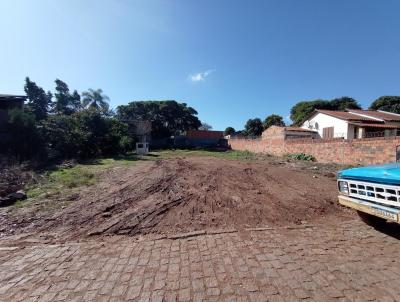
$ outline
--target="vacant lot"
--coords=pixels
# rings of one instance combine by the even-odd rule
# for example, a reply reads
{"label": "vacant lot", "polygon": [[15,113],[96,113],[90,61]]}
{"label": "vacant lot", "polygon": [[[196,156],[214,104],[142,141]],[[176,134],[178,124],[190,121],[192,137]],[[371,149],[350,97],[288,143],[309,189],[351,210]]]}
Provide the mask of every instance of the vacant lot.
{"label": "vacant lot", "polygon": [[399,295],[398,226],[377,232],[354,218],[354,213],[337,206],[335,172],[341,167],[237,152],[219,153],[199,151],[170,151],[157,153],[141,158],[103,159],[90,163],[77,165],[68,163],[34,177],[37,181],[29,185],[28,200],[0,210],[0,301],[301,301],[396,301]]}
{"label": "vacant lot", "polygon": [[349,218],[350,214],[336,204],[336,192],[335,172],[339,167],[276,158],[267,156],[257,157],[253,154],[232,152],[218,153],[199,151],[158,152],[143,158],[133,158],[121,160],[104,160],[94,163],[55,170],[47,174],[41,183],[31,187],[28,193],[31,198],[10,208],[0,210],[0,229],[3,236],[37,233],[51,240],[80,239],[92,236],[116,234],[125,235],[161,234],[168,235],[179,233],[203,230],[236,229],[307,224],[317,220],[344,220]]}

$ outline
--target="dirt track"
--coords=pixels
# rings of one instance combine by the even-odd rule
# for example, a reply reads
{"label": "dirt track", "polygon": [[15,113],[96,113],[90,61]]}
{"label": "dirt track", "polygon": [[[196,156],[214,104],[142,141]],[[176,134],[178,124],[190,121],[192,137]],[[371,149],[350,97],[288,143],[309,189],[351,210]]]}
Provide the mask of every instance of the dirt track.
{"label": "dirt track", "polygon": [[80,198],[64,209],[47,213],[31,212],[13,222],[14,227],[29,231],[45,231],[55,233],[64,238],[79,238],[86,235],[117,234],[133,235],[151,233],[172,233],[208,229],[255,227],[260,226],[276,226],[305,223],[324,218],[343,219],[349,216],[336,203],[337,194],[335,178],[331,175],[325,176],[317,171],[275,162],[230,160],[212,157],[181,157],[175,158],[141,162],[132,167],[115,167],[104,174],[100,183],[81,193]]}

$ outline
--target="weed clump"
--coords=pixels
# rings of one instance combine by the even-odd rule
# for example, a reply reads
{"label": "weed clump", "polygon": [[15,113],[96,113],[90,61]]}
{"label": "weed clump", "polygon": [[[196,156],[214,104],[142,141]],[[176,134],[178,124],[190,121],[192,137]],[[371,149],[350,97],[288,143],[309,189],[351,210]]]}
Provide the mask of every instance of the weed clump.
{"label": "weed clump", "polygon": [[316,159],[313,155],[302,153],[295,153],[293,154],[288,154],[284,157],[291,159],[297,160],[308,161],[315,162],[316,160]]}

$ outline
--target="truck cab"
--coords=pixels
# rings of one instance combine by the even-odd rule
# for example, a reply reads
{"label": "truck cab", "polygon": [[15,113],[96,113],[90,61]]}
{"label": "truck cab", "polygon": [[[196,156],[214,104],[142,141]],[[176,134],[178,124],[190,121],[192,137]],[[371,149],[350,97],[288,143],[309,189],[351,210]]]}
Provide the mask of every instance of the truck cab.
{"label": "truck cab", "polygon": [[394,163],[383,165],[362,167],[343,170],[338,172],[338,177],[339,203],[344,206],[355,209],[358,213],[361,219],[368,224],[374,226],[378,226],[383,224],[388,221],[400,223],[400,163]]}

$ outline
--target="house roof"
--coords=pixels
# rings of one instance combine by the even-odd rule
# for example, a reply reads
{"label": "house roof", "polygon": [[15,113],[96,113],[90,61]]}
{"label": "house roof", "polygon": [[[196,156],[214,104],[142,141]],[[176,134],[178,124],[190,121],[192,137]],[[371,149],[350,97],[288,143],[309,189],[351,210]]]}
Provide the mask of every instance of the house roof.
{"label": "house roof", "polygon": [[386,121],[393,121],[400,122],[400,114],[397,114],[383,111],[367,110],[361,110],[349,109],[348,111],[352,113],[366,115],[375,118],[380,119]]}
{"label": "house roof", "polygon": [[316,109],[314,113],[320,113],[324,114],[344,120],[351,121],[356,121],[375,122],[380,122],[375,118],[370,117],[372,118],[362,116],[345,111],[341,111],[327,110]]}
{"label": "house roof", "polygon": [[16,95],[4,94],[0,94],[0,101],[26,101],[27,97],[22,95]]}
{"label": "house roof", "polygon": [[309,129],[301,128],[302,127],[297,127],[287,126],[289,127],[284,127],[284,130],[292,131],[301,132],[317,132],[317,131]]}
{"label": "house roof", "polygon": [[352,122],[348,124],[350,124],[361,127],[368,128],[374,128],[391,129],[400,129],[400,125],[381,124],[377,124],[361,123],[354,123]]}

